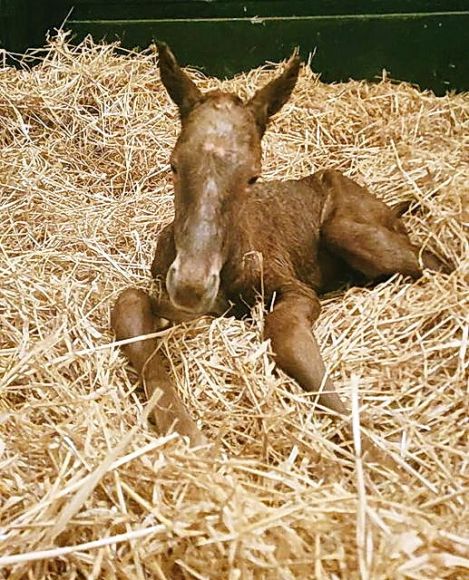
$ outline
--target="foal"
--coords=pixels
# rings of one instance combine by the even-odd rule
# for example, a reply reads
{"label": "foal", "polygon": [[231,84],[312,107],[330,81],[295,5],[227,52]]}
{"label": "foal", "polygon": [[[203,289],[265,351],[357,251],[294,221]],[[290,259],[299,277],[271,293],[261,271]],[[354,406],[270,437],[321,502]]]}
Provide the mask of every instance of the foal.
{"label": "foal", "polygon": [[[262,292],[266,304],[274,303],[265,320],[265,337],[270,340],[277,365],[307,391],[317,393],[319,403],[341,417],[349,413],[326,374],[320,351],[311,329],[320,312],[319,293],[339,287],[346,280],[360,281],[377,280],[397,272],[417,278],[422,274],[418,260],[419,249],[411,244],[400,218],[400,212],[391,209],[365,189],[336,171],[324,170],[298,180],[255,183],[261,171],[261,140],[269,120],[287,101],[297,81],[301,59],[294,53],[281,74],[261,89],[246,103],[232,93],[214,91],[203,94],[181,68],[167,45],[159,44],[159,65],[162,82],[178,107],[182,128],[171,158],[175,199],[175,219],[161,233],[151,271],[153,276],[162,280],[166,289],[163,296],[156,300],[138,289],[128,289],[120,295],[112,314],[112,325],[119,340],[155,332],[161,317],[174,322],[192,319],[205,314],[222,315],[231,305],[238,316],[246,313],[246,305],[252,306]],[[127,344],[123,350],[150,390],[162,389],[155,415],[157,426],[163,432],[171,428],[190,438],[193,445],[205,440],[180,400],[159,354],[156,338]],[[423,251],[424,266],[439,267],[438,259]]]}

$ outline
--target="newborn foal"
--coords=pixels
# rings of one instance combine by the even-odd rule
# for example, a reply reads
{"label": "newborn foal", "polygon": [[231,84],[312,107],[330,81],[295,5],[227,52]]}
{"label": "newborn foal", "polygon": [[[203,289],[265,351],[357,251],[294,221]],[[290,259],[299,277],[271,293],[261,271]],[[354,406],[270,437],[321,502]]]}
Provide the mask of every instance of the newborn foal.
{"label": "newborn foal", "polygon": [[[336,171],[324,170],[298,180],[255,183],[261,171],[261,140],[269,120],[288,100],[297,80],[300,64],[299,56],[293,55],[280,75],[261,89],[246,103],[232,93],[214,91],[203,94],[181,69],[167,45],[159,44],[159,65],[162,81],[179,110],[182,128],[171,158],[175,199],[175,219],[161,233],[151,270],[153,275],[165,282],[166,294],[157,300],[138,289],[128,289],[121,294],[113,311],[112,324],[119,340],[155,332],[160,317],[176,322],[207,314],[222,315],[231,303],[239,315],[245,313],[245,305],[253,305],[261,292],[267,305],[275,302],[265,321],[265,336],[270,339],[277,365],[307,391],[317,393],[320,405],[343,417],[348,410],[327,376],[317,343],[310,329],[321,311],[317,294],[340,286],[346,280],[377,280],[397,272],[416,278],[421,275],[418,259],[419,249],[411,244],[400,218],[400,212],[391,209],[365,189]],[[124,351],[150,391],[160,387],[162,394],[155,413],[158,428],[163,432],[173,428],[196,444],[205,440],[179,399],[160,354],[154,352],[158,341],[151,339],[126,345]],[[430,253],[422,252],[424,265],[439,267],[438,261]]]}

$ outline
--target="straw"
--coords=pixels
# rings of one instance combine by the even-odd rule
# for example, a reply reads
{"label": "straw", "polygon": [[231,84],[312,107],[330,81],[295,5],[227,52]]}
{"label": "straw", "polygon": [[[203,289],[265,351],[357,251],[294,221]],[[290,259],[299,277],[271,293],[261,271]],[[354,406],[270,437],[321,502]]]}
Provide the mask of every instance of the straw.
{"label": "straw", "polygon": [[[435,95],[388,79],[327,85],[305,66],[292,98],[271,124],[264,139],[264,179],[299,177],[324,167],[340,169],[393,206],[408,199],[411,210],[403,217],[413,241],[433,251],[455,268],[451,275],[428,272],[417,282],[398,276],[373,287],[356,288],[326,296],[315,331],[331,376],[344,399],[354,402],[355,440],[362,427],[382,450],[403,465],[402,476],[364,461],[338,442],[339,423],[315,408],[314,399],[275,369],[262,337],[263,311],[257,307],[251,321],[205,318],[157,333],[184,402],[218,453],[191,450],[179,436],[160,438],[144,417],[149,410],[135,373],[128,367],[110,330],[109,311],[119,292],[132,284],[154,292],[149,270],[159,232],[173,216],[169,155],[178,133],[177,113],[160,82],[153,48],[137,53],[86,40],[77,47],[62,32],[37,53],[38,65],[0,69],[0,572],[10,578],[205,578],[467,578],[467,489],[468,211],[469,186],[468,151],[469,100],[466,94]],[[223,82],[191,71],[201,89],[220,87],[247,97],[271,78],[273,68],[266,66]]]}

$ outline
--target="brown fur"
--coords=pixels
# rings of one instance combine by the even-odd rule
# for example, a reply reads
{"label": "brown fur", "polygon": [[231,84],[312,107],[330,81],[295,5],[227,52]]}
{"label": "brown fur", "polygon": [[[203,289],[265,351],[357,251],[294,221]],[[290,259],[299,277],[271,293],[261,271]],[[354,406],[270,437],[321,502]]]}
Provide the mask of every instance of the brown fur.
{"label": "brown fur", "polygon": [[[262,89],[246,104],[230,93],[213,92],[202,95],[178,64],[166,45],[160,45],[160,67],[162,80],[180,111],[182,130],[171,157],[175,191],[175,219],[161,234],[152,268],[152,275],[165,281],[168,295],[157,302],[139,291],[127,290],[118,300],[113,319],[118,338],[126,338],[150,331],[159,315],[177,322],[207,313],[220,314],[232,303],[239,315],[261,295],[269,305],[275,297],[274,307],[266,317],[265,334],[271,341],[277,364],[306,390],[319,393],[319,403],[343,417],[348,412],[327,376],[317,343],[310,329],[320,313],[319,293],[339,287],[346,280],[362,281],[375,280],[398,272],[416,278],[421,274],[417,248],[411,244],[400,217],[402,209],[392,210],[365,189],[336,171],[324,170],[302,179],[253,184],[260,172],[261,140],[269,118],[288,100],[297,78],[300,64],[296,54],[291,58],[282,74]],[[141,358],[149,357],[155,344],[136,343],[127,349],[127,355],[145,379]],[[177,400],[171,415],[184,414],[175,427],[197,442],[201,437],[194,424],[187,421],[187,414]],[[168,375],[162,374],[174,402],[174,389]],[[439,266],[437,259],[425,253],[424,258],[430,266]],[[135,317],[143,319],[136,325]]]}

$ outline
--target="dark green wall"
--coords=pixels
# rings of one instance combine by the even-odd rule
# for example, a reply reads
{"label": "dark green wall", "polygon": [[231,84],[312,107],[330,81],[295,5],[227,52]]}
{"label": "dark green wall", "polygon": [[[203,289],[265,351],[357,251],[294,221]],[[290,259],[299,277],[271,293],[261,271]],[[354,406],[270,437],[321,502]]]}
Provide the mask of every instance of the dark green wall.
{"label": "dark green wall", "polygon": [[60,18],[63,12],[63,6],[69,2],[63,1],[47,0],[34,2],[30,0],[0,0],[0,47],[13,52],[23,52],[30,47],[44,46],[45,40],[45,35],[48,29],[57,26],[61,22]]}

